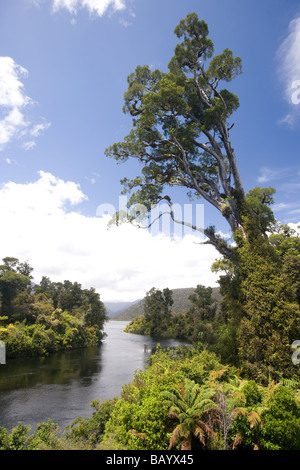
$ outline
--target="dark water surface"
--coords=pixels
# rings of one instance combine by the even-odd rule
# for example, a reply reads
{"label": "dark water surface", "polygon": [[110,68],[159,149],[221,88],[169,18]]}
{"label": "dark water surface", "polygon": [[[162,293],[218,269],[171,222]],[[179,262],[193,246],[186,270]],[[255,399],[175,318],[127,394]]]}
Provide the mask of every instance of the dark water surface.
{"label": "dark water surface", "polygon": [[[60,426],[61,430],[79,416],[88,417],[92,415],[93,410],[90,405],[91,401],[97,399],[101,401],[119,395],[123,384],[130,382],[133,378],[135,370],[144,368],[151,352],[156,347],[157,341],[147,336],[124,333],[123,329],[128,322],[109,321],[105,326],[106,337],[101,345],[95,347],[52,354],[48,357],[42,358],[11,359],[7,361],[6,365],[0,365],[0,425],[9,430],[19,422],[30,426],[33,431],[38,423],[46,421],[50,418]],[[158,340],[162,347],[175,346],[180,342],[173,340]]]}

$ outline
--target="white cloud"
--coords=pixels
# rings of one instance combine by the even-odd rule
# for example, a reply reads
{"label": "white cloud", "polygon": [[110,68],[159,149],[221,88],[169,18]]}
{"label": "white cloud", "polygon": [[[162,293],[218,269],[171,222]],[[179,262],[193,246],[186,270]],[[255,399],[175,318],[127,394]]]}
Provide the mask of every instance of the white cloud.
{"label": "white cloud", "polygon": [[300,205],[300,201],[298,200],[294,200],[296,201],[290,203],[286,203],[282,202],[275,204],[271,207],[276,216],[277,220],[281,223],[289,223],[289,224],[294,222],[297,223],[299,218],[300,208],[299,210]]}
{"label": "white cloud", "polygon": [[265,167],[260,169],[260,174],[257,179],[259,183],[267,183],[271,181],[288,178],[291,177],[295,176],[295,168],[269,168]]}
{"label": "white cloud", "polygon": [[275,178],[278,173],[275,171],[268,168],[262,168],[260,171],[261,173],[258,178],[258,182],[261,183],[265,183]]}
{"label": "white cloud", "polygon": [[[53,14],[63,10],[67,11],[71,16],[70,22],[74,27],[77,23],[77,14],[84,9],[93,18],[98,17],[102,17],[106,14],[111,15],[117,12],[121,13],[122,15],[119,19],[119,23],[126,28],[132,25],[132,21],[136,16],[131,4],[132,4],[132,0],[48,0],[52,5]],[[40,6],[41,2],[47,0],[30,0],[36,7]]]}
{"label": "white cloud", "polygon": [[[274,182],[276,182],[276,191],[275,200],[282,199],[272,205],[272,209],[277,219],[280,218],[280,223],[296,222],[298,218],[298,210],[300,202],[298,196],[300,187],[299,178],[299,172],[297,167],[276,168],[269,168],[265,167],[260,169],[260,174],[257,179],[260,184],[267,185],[271,184],[273,186]],[[289,202],[286,202],[286,196],[293,196]]]}
{"label": "white cloud", "polygon": [[96,182],[96,178],[100,177],[99,176],[99,174],[95,173],[93,173],[93,176],[89,177],[90,176],[85,176],[85,179],[90,182],[90,184],[94,185]]}
{"label": "white cloud", "polygon": [[41,123],[34,125],[30,131],[30,135],[34,137],[37,137],[42,133],[49,128],[51,124],[48,122],[42,121]]}
{"label": "white cloud", "polygon": [[213,247],[199,244],[199,237],[191,235],[173,240],[161,233],[154,236],[147,231],[136,228],[129,223],[107,230],[108,217],[86,217],[73,209],[87,198],[75,182],[61,180],[51,174],[40,171],[38,180],[27,184],[7,183],[0,189],[0,216],[5,225],[0,233],[0,259],[6,256],[15,256],[22,261],[28,260],[34,269],[35,279],[38,283],[44,274],[54,281],[62,281],[66,279],[79,282],[86,288],[95,287],[104,301],[131,301],[143,297],[151,287],[164,288],[196,287],[197,284],[216,285],[217,276],[210,271],[211,263],[219,256]]}
{"label": "white cloud", "polygon": [[80,9],[86,8],[90,13],[102,17],[110,8],[114,11],[119,11],[125,9],[125,4],[123,0],[53,0],[53,11],[56,12],[62,9],[67,9],[72,15],[76,15]]}
{"label": "white cloud", "polygon": [[300,219],[298,223],[290,223],[288,224],[292,229],[296,231],[296,232],[300,237]]}
{"label": "white cloud", "polygon": [[27,141],[29,142],[24,142],[23,147],[26,151],[31,150],[36,146],[36,142],[32,141]]}
{"label": "white cloud", "polygon": [[17,161],[14,159],[7,157],[4,158],[5,163],[9,165],[16,164],[17,164]]}
{"label": "white cloud", "polygon": [[300,115],[300,35],[300,17],[297,17],[290,22],[287,36],[283,41],[277,52],[278,66],[278,73],[281,81],[284,87],[284,96],[289,105],[289,111],[285,117],[279,122],[288,124],[292,126]]}
{"label": "white cloud", "polygon": [[20,207],[25,212],[29,210],[34,212],[38,216],[43,216],[60,215],[64,213],[65,208],[69,203],[74,206],[78,204],[87,198],[82,192],[77,184],[73,182],[66,182],[54,176],[50,173],[40,171],[38,180],[33,183],[23,184],[19,184],[12,182],[5,183],[0,190],[0,202],[1,210],[6,211],[6,216],[10,211],[15,217],[19,215]]}
{"label": "white cloud", "polygon": [[0,150],[4,149],[8,143],[15,139],[19,138],[23,139],[29,134],[36,138],[41,130],[47,128],[50,124],[45,122],[33,125],[28,119],[26,115],[26,110],[28,106],[33,104],[33,100],[24,92],[24,85],[21,80],[28,77],[28,71],[23,67],[19,65],[10,57],[0,57]]}
{"label": "white cloud", "polygon": [[297,206],[297,203],[289,203],[279,202],[281,203],[277,203],[272,206],[273,210],[273,211],[277,211],[277,212],[281,211],[285,211],[289,210],[294,207]]}

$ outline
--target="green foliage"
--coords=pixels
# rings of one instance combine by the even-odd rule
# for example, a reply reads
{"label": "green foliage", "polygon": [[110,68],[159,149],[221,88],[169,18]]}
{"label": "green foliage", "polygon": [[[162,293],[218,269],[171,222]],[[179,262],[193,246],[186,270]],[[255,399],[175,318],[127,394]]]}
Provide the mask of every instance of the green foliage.
{"label": "green foliage", "polygon": [[150,335],[156,337],[160,336],[161,331],[165,329],[171,317],[171,313],[170,308],[173,303],[172,296],[172,292],[168,289],[164,289],[163,291],[153,288],[146,294],[144,308],[145,321],[149,324]]}
{"label": "green foliage", "polygon": [[194,306],[195,308],[200,309],[210,306],[214,301],[212,297],[212,288],[209,287],[207,288],[201,285],[198,285],[194,292],[189,298]]}
{"label": "green foliage", "polygon": [[[149,66],[137,66],[134,72],[128,76],[128,88],[124,95],[124,112],[132,116],[132,128],[122,142],[115,143],[106,149],[106,155],[114,158],[120,163],[132,158],[137,158],[142,164],[141,174],[131,180],[123,178],[124,192],[133,192],[128,205],[140,203],[149,211],[152,205],[156,205],[163,200],[170,205],[170,215],[174,221],[171,198],[168,192],[169,187],[177,186],[186,189],[188,197],[201,197],[211,204],[225,217],[234,232],[241,226],[241,217],[245,204],[244,192],[236,163],[236,159],[229,138],[229,132],[233,125],[228,122],[234,112],[239,106],[238,96],[227,89],[219,89],[219,84],[229,82],[241,73],[241,59],[237,57],[227,48],[220,54],[213,57],[214,47],[212,40],[208,36],[209,30],[205,21],[199,20],[196,13],[191,13],[181,20],[173,32],[181,41],[175,47],[174,54],[168,65],[169,72],[152,71]],[[232,248],[209,228],[204,231],[211,243],[222,253],[230,253]],[[134,219],[134,215],[129,217],[130,222]],[[120,219],[116,217],[118,224]]]}
{"label": "green foliage", "polygon": [[43,277],[40,284],[32,288],[30,274],[32,270],[28,263],[20,263],[17,258],[8,257],[3,259],[3,264],[0,268],[0,275],[1,311],[0,338],[6,345],[6,354],[8,358],[14,357],[43,355],[60,350],[97,344],[103,337],[103,326],[106,319],[106,310],[94,288],[83,289],[79,283],[67,281],[55,283],[51,282],[49,278]]}
{"label": "green foliage", "polygon": [[0,450],[22,450],[26,449],[26,437],[30,429],[30,426],[27,427],[21,423],[18,423],[18,425],[12,429],[11,434],[10,435],[4,427],[0,427]]}
{"label": "green foliage", "polygon": [[172,419],[168,416],[169,410],[169,405],[162,397],[161,393],[166,391],[173,392],[175,387],[186,377],[192,380],[203,379],[209,376],[210,367],[221,367],[217,359],[204,353],[200,353],[196,350],[188,352],[183,348],[176,350],[177,354],[172,350],[165,350],[158,348],[157,352],[153,355],[145,371],[141,371],[136,374],[133,382],[124,386],[122,392],[121,397],[117,402],[110,419],[107,424],[103,444],[112,434],[119,443],[124,445],[129,449],[142,450],[161,449],[167,449],[174,427]]}
{"label": "green foliage", "polygon": [[177,45],[175,51],[175,56],[169,65],[170,69],[179,68],[190,70],[197,62],[200,56],[202,56],[204,60],[211,57],[213,52],[213,42],[207,37],[209,32],[207,24],[203,20],[199,21],[196,13],[191,13],[177,25],[174,32],[178,38],[183,38],[184,39],[183,43]]}
{"label": "green foliage", "polygon": [[298,303],[300,304],[300,236],[296,232],[287,225],[278,225],[273,231],[269,238],[270,243],[275,249],[280,261],[280,265],[282,272],[283,279],[286,280],[294,291]]}
{"label": "green foliage", "polygon": [[[299,447],[299,406],[296,400],[298,385],[295,390],[279,384],[263,386],[252,380],[240,379],[237,370],[229,366],[225,367],[214,354],[194,348],[184,348],[180,347],[173,350],[158,349],[151,357],[145,371],[137,372],[133,382],[124,386],[121,396],[116,402],[109,419],[106,424],[104,438],[100,445],[104,450],[112,439],[116,447],[138,450],[163,450],[178,444],[191,445],[194,450],[199,450],[205,444],[208,449],[235,448],[244,450],[276,448]],[[289,419],[293,414],[292,427],[288,434],[284,434]],[[275,430],[271,437],[271,429]],[[199,437],[202,442],[197,444]],[[276,419],[276,426],[272,425]]]}
{"label": "green foliage", "polygon": [[217,340],[213,348],[216,353],[221,357],[223,362],[227,364],[238,365],[238,351],[237,328],[232,322],[227,322],[219,325],[217,329]]}
{"label": "green foliage", "polygon": [[205,111],[204,118],[204,123],[201,129],[208,131],[212,129],[217,129],[219,121],[225,120],[230,117],[232,113],[238,109],[239,105],[239,100],[237,96],[231,93],[227,90],[221,90],[219,96],[220,97],[215,97],[212,101],[212,106]]}
{"label": "green foliage", "polygon": [[165,391],[161,393],[162,398],[170,405],[169,416],[179,421],[179,423],[174,429],[170,440],[169,449],[171,449],[176,445],[178,441],[181,441],[181,450],[192,450],[192,437],[198,438],[203,445],[205,445],[207,438],[214,434],[210,426],[203,421],[204,416],[216,409],[216,405],[211,398],[214,394],[215,390],[207,388],[202,388],[193,381],[186,378],[184,381],[183,389],[177,389],[173,392]]}
{"label": "green foliage", "polygon": [[151,384],[142,380],[143,377],[137,376],[133,383],[124,387],[120,398],[116,404],[111,417],[107,424],[103,444],[105,445],[110,436],[113,434],[118,442],[124,445],[129,449],[137,450],[164,449],[168,446],[169,435],[165,427],[166,426],[165,419],[167,415],[167,406],[162,404],[159,394],[167,385],[167,381],[171,381],[171,377],[162,377]]}
{"label": "green foliage", "polygon": [[252,380],[250,380],[243,386],[242,391],[245,397],[245,405],[246,407],[250,407],[256,405],[256,404],[261,402],[262,398],[262,395],[257,384]]}
{"label": "green foliage", "polygon": [[[282,377],[294,377],[299,379],[299,368],[293,364],[291,359],[293,342],[300,337],[300,286],[299,282],[300,266],[300,249],[299,238],[294,231],[285,226],[273,226],[273,216],[263,203],[271,203],[273,190],[259,190],[255,189],[247,198],[253,210],[253,215],[245,217],[245,227],[247,227],[248,240],[235,236],[237,248],[235,260],[215,263],[213,269],[223,270],[220,280],[221,292],[223,296],[221,309],[225,323],[220,329],[221,335],[215,349],[221,354],[224,361],[229,361],[243,367],[245,372],[251,377],[266,383],[269,376],[278,379]],[[229,328],[234,332],[233,340],[230,346],[230,336],[225,334]],[[263,233],[272,228],[271,236]],[[226,339],[226,353],[224,339]]]}
{"label": "green foliage", "polygon": [[230,81],[234,78],[241,73],[241,59],[238,57],[234,59],[232,52],[227,47],[221,54],[213,58],[210,63],[207,73],[208,77],[213,77],[219,80]]}
{"label": "green foliage", "polygon": [[240,356],[247,365],[249,372],[262,379],[270,373],[274,376],[277,372],[283,374],[287,377],[298,373],[297,369],[291,362],[291,345],[295,339],[300,338],[300,310],[294,286],[282,269],[282,264],[272,246],[266,241],[259,239],[251,244],[245,244],[240,250],[241,260],[239,269],[241,293],[241,300],[243,304],[243,314],[238,330]]}
{"label": "green foliage", "polygon": [[299,382],[288,380],[275,383],[271,382],[264,386],[253,380],[242,378],[239,370],[231,366],[224,366],[215,354],[196,347],[179,347],[172,349],[163,349],[158,347],[155,353],[151,356],[145,369],[136,371],[133,381],[123,386],[120,397],[100,403],[97,399],[90,404],[94,410],[90,418],[78,418],[62,432],[57,424],[50,419],[46,422],[37,424],[36,430],[30,433],[30,428],[20,423],[9,433],[5,428],[0,428],[0,450],[93,450],[166,450],[171,447],[198,451],[205,448],[209,450],[231,449],[248,450],[252,449],[273,450],[300,450],[300,431]]}
{"label": "green foliage", "polygon": [[26,276],[17,273],[10,270],[6,270],[8,271],[4,271],[0,278],[1,305],[1,309],[2,313],[6,315],[13,316],[13,312],[12,303],[14,298],[23,291],[27,290],[30,285],[30,279]]}
{"label": "green foliage", "polygon": [[163,292],[153,288],[148,292],[144,302],[144,315],[139,315],[126,326],[125,331],[129,333],[142,334],[149,335],[155,337],[175,338],[195,343],[199,342],[206,346],[210,346],[216,342],[216,337],[218,329],[217,308],[217,303],[216,299],[212,297],[212,288],[199,285],[188,298],[190,307],[185,313],[174,313],[171,308],[173,300],[173,295],[172,291],[164,290]]}
{"label": "green foliage", "polygon": [[70,426],[66,427],[66,434],[65,436],[66,440],[76,446],[81,445],[85,448],[94,449],[101,441],[105,431],[106,422],[109,420],[117,400],[116,398],[112,400],[106,400],[100,404],[99,400],[96,400],[91,403],[91,407],[95,409],[91,418],[84,418],[78,417]]}
{"label": "green foliage", "polygon": [[272,211],[270,205],[274,203],[273,195],[275,192],[275,188],[262,188],[256,187],[248,192],[246,196],[246,202],[248,210],[249,216],[248,220],[252,220],[253,222],[251,227],[251,231],[261,236],[261,234],[265,235],[267,231],[272,229],[276,221]]}
{"label": "green foliage", "polygon": [[35,432],[27,438],[26,447],[27,450],[44,450],[55,449],[60,448],[59,427],[57,423],[53,423],[51,419],[46,422],[37,424],[37,428]]}
{"label": "green foliage", "polygon": [[145,335],[150,335],[150,326],[143,315],[139,315],[125,327],[124,331],[128,333],[138,334]]}
{"label": "green foliage", "polygon": [[269,408],[264,414],[263,418],[264,422],[262,437],[262,443],[264,448],[270,450],[300,450],[300,407],[295,400],[292,391],[282,386],[276,390],[269,403]]}

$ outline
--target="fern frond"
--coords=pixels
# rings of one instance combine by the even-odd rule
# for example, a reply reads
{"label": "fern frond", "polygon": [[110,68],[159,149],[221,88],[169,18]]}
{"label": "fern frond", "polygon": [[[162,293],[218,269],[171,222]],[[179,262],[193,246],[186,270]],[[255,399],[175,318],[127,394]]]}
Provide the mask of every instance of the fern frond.
{"label": "fern frond", "polygon": [[250,424],[250,428],[252,428],[261,423],[261,418],[258,413],[254,410],[252,410],[248,415],[248,419]]}

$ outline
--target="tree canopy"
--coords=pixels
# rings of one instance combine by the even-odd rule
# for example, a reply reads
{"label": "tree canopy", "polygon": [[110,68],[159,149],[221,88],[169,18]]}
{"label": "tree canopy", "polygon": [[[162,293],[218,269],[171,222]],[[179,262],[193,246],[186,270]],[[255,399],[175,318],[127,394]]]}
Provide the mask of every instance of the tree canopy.
{"label": "tree canopy", "polygon": [[[133,116],[132,129],[122,142],[116,143],[106,149],[106,155],[120,162],[135,158],[142,163],[142,174],[131,180],[123,178],[124,192],[132,192],[128,205],[138,203],[143,204],[148,210],[163,200],[169,204],[171,217],[176,221],[172,208],[173,204],[168,187],[183,187],[190,198],[202,198],[217,209],[227,221],[233,233],[238,230],[246,237],[243,216],[245,211],[259,221],[263,234],[271,220],[268,208],[273,190],[255,190],[246,198],[234,150],[229,133],[234,125],[232,121],[233,112],[240,106],[238,96],[222,86],[232,80],[242,72],[241,58],[234,56],[232,51],[227,48],[220,54],[213,56],[214,50],[213,42],[208,36],[209,31],[206,23],[199,20],[196,13],[191,13],[179,23],[174,32],[178,38],[183,40],[175,47],[175,53],[168,65],[169,72],[153,70],[147,65],[137,67],[128,77],[128,89],[125,93],[123,111]],[[205,228],[193,226],[195,230],[203,231],[207,238],[207,242],[213,244],[223,255],[230,256],[232,248],[216,234],[214,226]]]}

